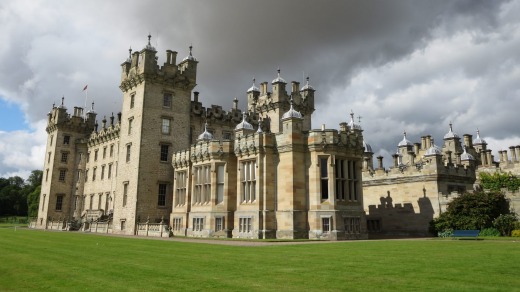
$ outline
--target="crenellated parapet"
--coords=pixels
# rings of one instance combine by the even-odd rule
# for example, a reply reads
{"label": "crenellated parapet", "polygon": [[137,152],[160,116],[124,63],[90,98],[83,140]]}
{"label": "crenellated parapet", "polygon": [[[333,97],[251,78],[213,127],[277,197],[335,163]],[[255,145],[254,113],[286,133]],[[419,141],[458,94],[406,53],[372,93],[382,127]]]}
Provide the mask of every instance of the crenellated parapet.
{"label": "crenellated parapet", "polygon": [[308,132],[308,146],[310,151],[343,151],[347,150],[357,155],[362,155],[364,150],[362,132],[358,130],[354,130],[344,126],[341,130],[332,129],[312,130]]}

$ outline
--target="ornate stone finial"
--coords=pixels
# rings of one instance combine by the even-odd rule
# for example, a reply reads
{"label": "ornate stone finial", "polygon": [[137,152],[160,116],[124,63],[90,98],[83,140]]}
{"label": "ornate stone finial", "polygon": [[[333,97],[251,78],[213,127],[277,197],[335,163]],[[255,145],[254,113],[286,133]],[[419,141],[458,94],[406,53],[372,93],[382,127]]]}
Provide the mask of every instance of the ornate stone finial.
{"label": "ornate stone finial", "polygon": [[193,57],[192,52],[193,47],[190,43],[189,50],[189,56]]}
{"label": "ornate stone finial", "polygon": [[148,46],[151,46],[151,35],[149,32],[148,39]]}
{"label": "ornate stone finial", "polygon": [[452,122],[450,120],[449,126],[451,132],[452,130]]}
{"label": "ornate stone finial", "polygon": [[64,96],[62,96],[61,103],[62,108],[64,105]]}
{"label": "ornate stone finial", "polygon": [[91,110],[94,111],[94,103],[95,105],[94,100],[92,103]]}
{"label": "ornate stone finial", "polygon": [[351,110],[351,114],[350,112],[351,120],[352,121],[354,121],[354,113],[352,109]]}
{"label": "ornate stone finial", "polygon": [[[406,138],[406,130],[403,131],[404,138]],[[432,142],[433,144],[433,140],[432,138]]]}
{"label": "ornate stone finial", "polygon": [[308,75],[306,78],[306,83],[308,86],[309,82],[310,79]]}

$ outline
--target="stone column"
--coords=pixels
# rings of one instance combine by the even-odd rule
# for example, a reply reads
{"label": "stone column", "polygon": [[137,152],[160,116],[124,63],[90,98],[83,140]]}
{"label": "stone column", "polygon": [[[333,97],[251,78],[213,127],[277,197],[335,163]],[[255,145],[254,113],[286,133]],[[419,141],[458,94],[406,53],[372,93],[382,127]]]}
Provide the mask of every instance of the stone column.
{"label": "stone column", "polygon": [[393,163],[394,167],[398,167],[398,160],[399,154],[393,154],[392,156],[393,160]]}
{"label": "stone column", "polygon": [[486,150],[486,155],[487,165],[490,166],[493,164],[491,152],[493,151],[489,150]]}
{"label": "stone column", "polygon": [[515,150],[515,146],[511,146],[509,147],[511,156],[511,162],[513,163],[518,161],[517,158]]}
{"label": "stone column", "polygon": [[486,153],[483,149],[480,153],[481,159],[481,164],[482,166],[486,166],[487,164],[487,160]]}

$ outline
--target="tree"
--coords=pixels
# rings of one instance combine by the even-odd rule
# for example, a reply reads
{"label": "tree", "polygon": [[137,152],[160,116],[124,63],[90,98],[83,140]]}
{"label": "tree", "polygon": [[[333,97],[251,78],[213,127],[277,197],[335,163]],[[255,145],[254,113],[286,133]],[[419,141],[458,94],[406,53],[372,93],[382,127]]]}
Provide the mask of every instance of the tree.
{"label": "tree", "polygon": [[516,214],[512,213],[510,214],[502,214],[496,218],[493,222],[494,226],[499,230],[502,236],[511,236],[511,233],[515,226],[518,221]]}
{"label": "tree", "polygon": [[496,218],[503,214],[511,214],[509,201],[503,193],[495,191],[491,192],[478,191],[473,193],[464,193],[450,202],[446,211],[433,221],[433,226],[436,232],[450,229],[467,230],[473,230],[494,227],[493,222]]}
{"label": "tree", "polygon": [[28,216],[31,217],[37,217],[38,213],[39,201],[41,190],[41,186],[37,186],[27,197],[28,212]]}

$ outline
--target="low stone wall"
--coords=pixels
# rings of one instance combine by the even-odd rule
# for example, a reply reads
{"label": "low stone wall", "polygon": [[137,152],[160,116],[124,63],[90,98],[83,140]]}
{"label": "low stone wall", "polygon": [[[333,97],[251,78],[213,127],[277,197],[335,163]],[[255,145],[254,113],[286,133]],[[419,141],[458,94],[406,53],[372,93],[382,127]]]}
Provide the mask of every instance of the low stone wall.
{"label": "low stone wall", "polygon": [[169,237],[170,233],[168,224],[164,223],[150,223],[146,222],[148,223],[138,223],[137,226],[137,236],[158,237]]}

